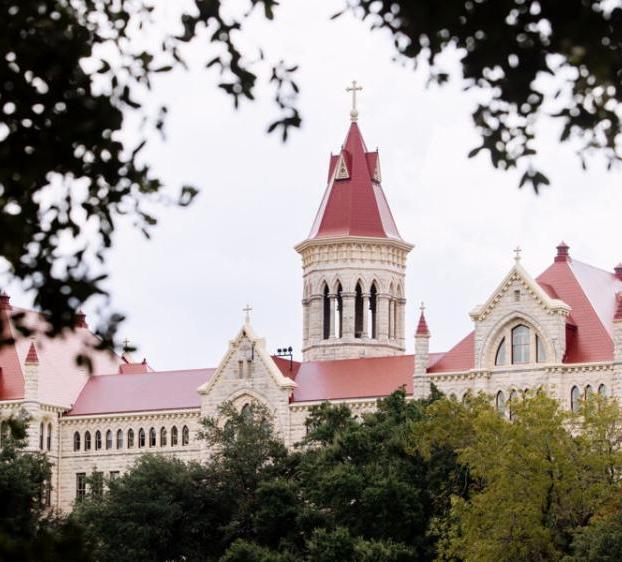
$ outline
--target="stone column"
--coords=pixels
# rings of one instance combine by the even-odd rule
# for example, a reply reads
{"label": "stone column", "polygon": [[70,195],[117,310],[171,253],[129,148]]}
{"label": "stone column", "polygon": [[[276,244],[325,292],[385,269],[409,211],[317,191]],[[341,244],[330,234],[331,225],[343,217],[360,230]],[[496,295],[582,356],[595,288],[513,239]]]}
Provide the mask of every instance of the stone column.
{"label": "stone column", "polygon": [[398,305],[397,328],[397,338],[399,343],[401,347],[405,347],[405,313],[406,299],[402,298],[398,300]]}
{"label": "stone column", "polygon": [[308,344],[309,336],[309,318],[311,307],[311,300],[306,298],[302,300],[303,310],[303,325],[302,329],[303,333],[303,346],[306,346]]}
{"label": "stone column", "polygon": [[323,295],[315,295],[311,298],[310,306],[308,335],[308,342],[310,345],[317,342],[323,338]]}
{"label": "stone column", "polygon": [[343,339],[354,339],[355,329],[355,301],[356,293],[342,292],[342,319],[343,323],[342,328]]}
{"label": "stone column", "polygon": [[413,380],[413,398],[425,398],[429,396],[431,390],[431,386],[427,374],[427,369],[429,361],[429,345],[430,335],[426,328],[425,332],[419,330],[415,337],[415,364]]}
{"label": "stone column", "polygon": [[362,298],[363,300],[362,308],[363,312],[362,333],[362,338],[366,339],[370,337],[369,327],[368,325],[370,301],[370,294],[363,294]]}
{"label": "stone column", "polygon": [[329,295],[330,303],[330,310],[329,335],[330,339],[336,339],[335,329],[337,318],[337,297],[334,293]]}
{"label": "stone column", "polygon": [[380,341],[386,341],[389,336],[389,316],[388,312],[389,294],[378,294],[376,298],[377,307],[376,310],[376,320],[377,324],[376,328],[377,332],[377,339]]}

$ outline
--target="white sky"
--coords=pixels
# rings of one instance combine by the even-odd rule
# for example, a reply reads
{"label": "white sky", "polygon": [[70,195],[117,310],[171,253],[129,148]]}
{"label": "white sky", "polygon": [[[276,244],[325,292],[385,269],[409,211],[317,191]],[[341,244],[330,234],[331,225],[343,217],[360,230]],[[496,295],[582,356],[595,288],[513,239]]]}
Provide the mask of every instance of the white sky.
{"label": "white sky", "polygon": [[[275,114],[268,89],[258,89],[258,101],[234,112],[231,101],[216,88],[217,77],[197,63],[191,72],[178,71],[158,78],[152,96],[169,105],[168,138],[164,144],[155,138],[145,155],[157,173],[171,186],[193,182],[202,192],[190,209],[160,209],[160,222],[150,242],[126,226],[120,232],[108,264],[114,305],[129,316],[121,330],[157,370],[216,366],[242,323],[244,304],[252,303],[255,332],[266,338],[269,350],[291,344],[298,353],[301,345],[301,262],[293,247],[307,236],[325,187],[329,153],[338,151],[348,128],[350,99],[343,89],[354,78],[365,87],[359,98],[360,126],[369,149],[380,148],[383,186],[403,238],[416,246],[409,256],[407,276],[407,334],[413,335],[420,301],[425,301],[433,351],[445,351],[470,331],[469,310],[485,300],[513,264],[513,249],[518,243],[523,249],[523,265],[535,276],[551,263],[558,242],[565,239],[573,257],[610,270],[622,257],[619,232],[622,197],[619,172],[606,173],[596,161],[583,173],[572,150],[557,143],[557,125],[544,123],[540,162],[553,184],[538,197],[529,188],[517,189],[518,175],[494,171],[484,155],[470,161],[466,155],[479,141],[470,119],[474,96],[466,95],[457,81],[443,88],[425,88],[426,74],[392,63],[393,49],[388,37],[347,16],[332,22],[328,17],[342,6],[340,1],[283,0],[272,23],[254,17],[247,38],[249,45],[262,46],[269,57],[299,64],[300,107],[305,124],[283,145],[277,135],[266,135],[266,126]],[[198,61],[211,58],[204,44],[192,47]]]}

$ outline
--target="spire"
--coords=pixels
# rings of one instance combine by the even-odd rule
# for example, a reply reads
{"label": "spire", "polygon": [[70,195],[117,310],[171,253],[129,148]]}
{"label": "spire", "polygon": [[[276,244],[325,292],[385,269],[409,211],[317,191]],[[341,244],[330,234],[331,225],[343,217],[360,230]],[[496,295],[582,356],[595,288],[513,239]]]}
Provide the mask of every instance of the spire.
{"label": "spire", "polygon": [[25,361],[26,366],[27,365],[34,365],[39,364],[39,360],[37,352],[35,346],[34,342],[31,342]]}
{"label": "spire", "polygon": [[430,332],[426,321],[424,311],[425,313],[425,307],[422,301],[420,309],[420,316],[419,321],[416,332],[416,336],[429,336]]}
{"label": "spire", "polygon": [[397,229],[385,195],[380,184],[380,168],[378,151],[368,151],[357,123],[353,120],[339,154],[330,156],[328,185],[310,233],[309,239],[350,236],[392,239],[403,242]]}

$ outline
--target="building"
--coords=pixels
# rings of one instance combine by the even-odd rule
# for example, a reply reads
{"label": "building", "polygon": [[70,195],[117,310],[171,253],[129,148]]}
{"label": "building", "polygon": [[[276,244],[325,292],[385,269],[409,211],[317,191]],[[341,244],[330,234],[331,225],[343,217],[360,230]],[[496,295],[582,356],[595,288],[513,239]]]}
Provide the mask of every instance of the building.
{"label": "building", "polygon": [[[0,349],[0,419],[25,410],[32,417],[28,449],[46,451],[54,466],[51,502],[66,511],[85,491],[85,477],[94,472],[110,478],[128,469],[139,455],[148,452],[171,454],[185,460],[200,460],[208,454],[197,434],[202,417],[215,414],[218,404],[229,400],[241,408],[250,401],[263,402],[274,414],[276,427],[287,445],[302,439],[309,408],[325,400],[346,403],[356,412],[372,411],[377,400],[403,386],[411,397],[426,397],[432,383],[449,395],[461,400],[468,391],[485,391],[494,396],[498,409],[511,416],[511,400],[523,390],[544,388],[569,408],[577,408],[582,396],[594,392],[622,397],[622,264],[608,272],[572,259],[567,245],[560,243],[551,265],[536,278],[524,269],[518,252],[514,264],[485,302],[472,311],[473,331],[446,353],[429,353],[430,332],[422,309],[414,340],[415,355],[405,354],[406,260],[413,246],[401,238],[382,188],[379,154],[366,148],[353,109],[351,125],[339,154],[330,157],[327,187],[308,238],[295,247],[302,259],[303,360],[299,362],[271,355],[265,341],[254,332],[248,317],[230,342],[218,367],[155,373],[147,363],[103,351],[93,354],[93,376],[75,365],[74,355],[93,339],[83,314],[77,315],[75,331],[55,339],[22,339]],[[15,312],[25,312],[27,322],[40,333],[46,319],[38,313],[14,308],[5,294],[0,297],[0,310],[8,337],[17,337],[11,318]]]}

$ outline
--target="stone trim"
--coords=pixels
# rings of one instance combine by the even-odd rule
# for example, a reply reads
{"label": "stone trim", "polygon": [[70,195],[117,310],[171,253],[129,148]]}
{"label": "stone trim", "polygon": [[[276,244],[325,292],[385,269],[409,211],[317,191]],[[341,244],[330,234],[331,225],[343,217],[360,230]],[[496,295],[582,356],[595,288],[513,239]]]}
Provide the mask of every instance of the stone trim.
{"label": "stone trim", "polygon": [[200,408],[188,409],[184,411],[178,410],[169,410],[163,411],[112,414],[90,415],[63,417],[60,418],[60,423],[67,426],[78,425],[83,425],[94,422],[99,422],[110,421],[111,423],[140,421],[144,420],[169,419],[179,419],[196,417],[200,417],[201,413]]}

